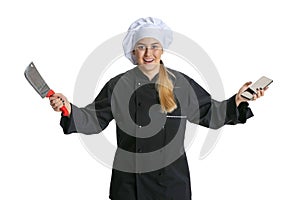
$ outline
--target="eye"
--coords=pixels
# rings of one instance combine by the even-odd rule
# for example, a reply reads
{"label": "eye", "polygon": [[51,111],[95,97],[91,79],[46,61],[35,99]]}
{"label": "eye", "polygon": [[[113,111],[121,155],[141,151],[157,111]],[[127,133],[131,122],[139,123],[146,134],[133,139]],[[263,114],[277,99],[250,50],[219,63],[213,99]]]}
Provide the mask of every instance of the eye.
{"label": "eye", "polygon": [[136,48],[141,51],[145,50],[147,48],[143,45],[138,45]]}
{"label": "eye", "polygon": [[160,46],[158,45],[153,45],[150,47],[154,50],[156,50],[160,48]]}

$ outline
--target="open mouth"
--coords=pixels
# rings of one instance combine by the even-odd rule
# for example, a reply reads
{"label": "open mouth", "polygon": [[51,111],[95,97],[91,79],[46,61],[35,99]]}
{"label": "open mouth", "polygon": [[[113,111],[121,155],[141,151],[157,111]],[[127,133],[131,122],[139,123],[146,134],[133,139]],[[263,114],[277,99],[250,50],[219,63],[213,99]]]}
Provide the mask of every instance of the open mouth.
{"label": "open mouth", "polygon": [[145,58],[142,60],[146,63],[151,63],[155,60],[152,58]]}

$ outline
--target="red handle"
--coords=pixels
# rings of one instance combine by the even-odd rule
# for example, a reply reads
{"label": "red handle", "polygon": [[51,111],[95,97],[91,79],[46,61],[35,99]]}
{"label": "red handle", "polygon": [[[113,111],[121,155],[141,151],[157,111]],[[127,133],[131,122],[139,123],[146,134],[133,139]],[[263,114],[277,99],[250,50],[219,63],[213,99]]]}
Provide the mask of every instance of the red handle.
{"label": "red handle", "polygon": [[60,111],[62,111],[63,116],[69,116],[69,113],[66,107],[65,106],[64,104],[60,109]]}
{"label": "red handle", "polygon": [[[64,104],[60,109],[61,113],[62,111],[63,116],[69,116],[69,113],[66,107],[65,106]],[[48,98],[52,96],[52,95],[56,93],[51,89],[50,89],[47,94],[46,97],[48,97]]]}
{"label": "red handle", "polygon": [[47,98],[51,97],[54,93],[55,95],[55,93],[51,88],[46,95]]}

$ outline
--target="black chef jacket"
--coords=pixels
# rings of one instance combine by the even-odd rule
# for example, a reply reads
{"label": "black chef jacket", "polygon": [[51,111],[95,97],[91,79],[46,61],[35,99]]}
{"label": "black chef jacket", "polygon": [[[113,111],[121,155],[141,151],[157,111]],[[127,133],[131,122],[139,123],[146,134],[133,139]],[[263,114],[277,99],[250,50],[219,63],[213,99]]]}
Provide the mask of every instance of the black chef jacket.
{"label": "black chef jacket", "polygon": [[[115,200],[191,200],[191,190],[189,170],[186,155],[184,149],[184,138],[186,121],[214,129],[217,129],[226,124],[230,124],[245,123],[248,118],[253,116],[247,102],[243,102],[236,108],[235,95],[228,99],[220,102],[213,100],[208,92],[207,92],[191,78],[180,72],[174,70],[168,69],[175,76],[169,75],[173,83],[177,107],[172,113],[162,113],[155,104],[159,106],[159,98],[155,83],[158,78],[158,74],[151,80],[141,72],[138,66],[128,71],[115,77],[108,81],[93,102],[85,107],[79,108],[72,104],[72,108],[71,117],[61,117],[61,125],[65,134],[77,132],[85,134],[95,134],[100,132],[108,126],[109,122],[114,118],[116,122],[117,142],[118,148],[115,154],[114,165],[112,171],[110,191],[110,199]],[[162,157],[144,158],[139,161],[138,154],[156,152],[161,153]],[[149,135],[150,131],[146,127],[159,117],[163,124],[157,123],[159,127],[150,127],[150,129],[155,129],[155,134]],[[132,157],[126,157],[122,152],[132,152]],[[169,149],[164,151],[166,145],[173,146]],[[160,168],[152,163],[161,164]],[[151,111],[153,115],[151,118]]]}

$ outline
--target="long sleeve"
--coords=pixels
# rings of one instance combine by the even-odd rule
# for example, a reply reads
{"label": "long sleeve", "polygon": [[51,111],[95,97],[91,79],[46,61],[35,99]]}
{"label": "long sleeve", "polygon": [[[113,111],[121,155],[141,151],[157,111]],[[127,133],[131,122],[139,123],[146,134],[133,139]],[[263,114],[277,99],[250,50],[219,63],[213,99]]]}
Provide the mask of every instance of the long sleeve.
{"label": "long sleeve", "polygon": [[95,134],[100,132],[106,128],[113,117],[111,110],[111,93],[112,93],[109,81],[102,89],[101,91],[92,103],[83,108],[79,108],[71,103],[72,112],[71,110],[71,116],[67,117],[62,116],[60,123],[61,127],[62,127],[65,134],[75,133],[75,132],[79,133],[88,134]]}
{"label": "long sleeve", "polygon": [[232,125],[240,123],[245,123],[247,119],[253,116],[252,110],[248,107],[248,103],[246,102],[241,103],[237,108],[235,100],[235,95],[228,99],[223,101],[217,101],[211,98],[211,95],[206,91],[191,78],[188,83],[191,85],[191,89],[189,97],[188,115],[188,119],[190,122],[214,129],[218,129],[224,125],[228,124]]}

